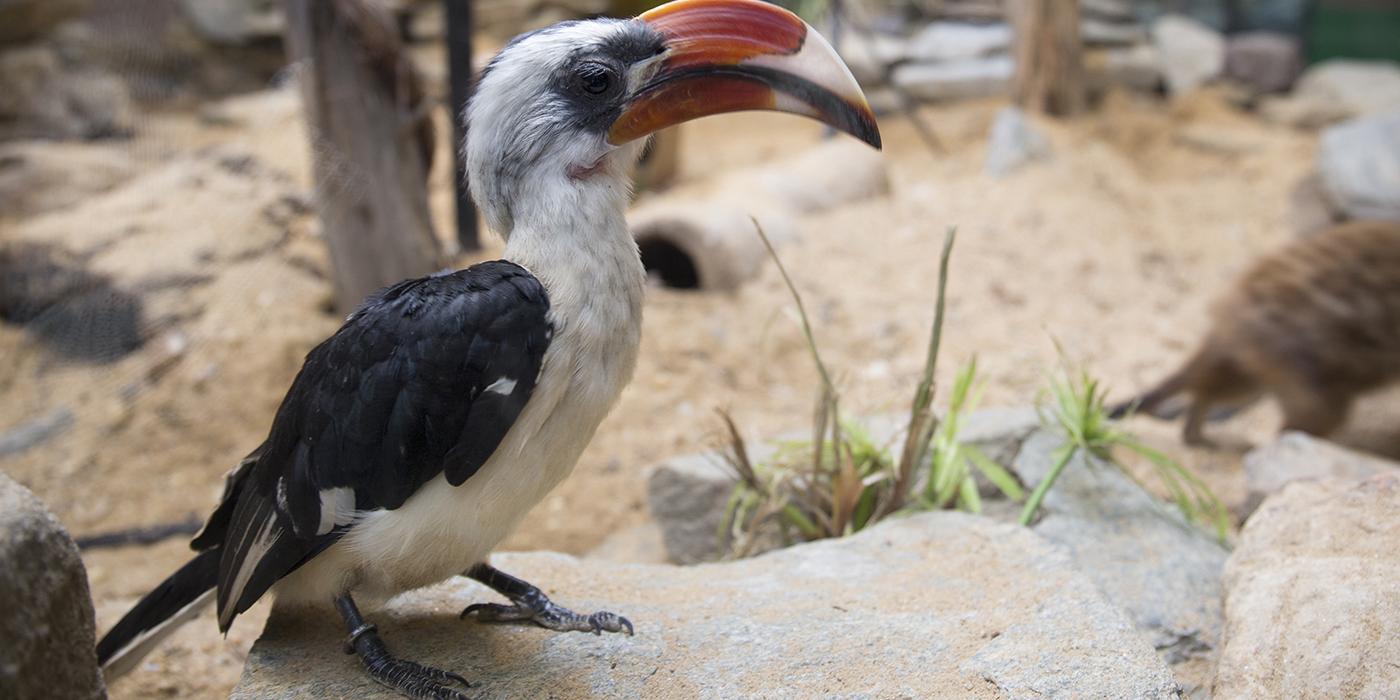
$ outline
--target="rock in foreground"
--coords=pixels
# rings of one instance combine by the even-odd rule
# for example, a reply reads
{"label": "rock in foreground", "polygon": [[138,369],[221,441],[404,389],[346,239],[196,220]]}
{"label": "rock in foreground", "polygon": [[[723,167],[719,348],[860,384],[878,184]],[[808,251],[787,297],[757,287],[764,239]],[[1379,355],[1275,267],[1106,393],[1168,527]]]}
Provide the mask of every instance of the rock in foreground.
{"label": "rock in foreground", "polygon": [[[636,637],[557,634],[539,628],[458,622],[455,615],[465,604],[497,599],[483,587],[461,578],[401,597],[371,616],[393,649],[406,657],[462,673],[489,697],[710,698],[759,697],[1162,698],[1177,695],[1171,673],[1119,609],[1109,603],[1061,554],[1034,533],[966,514],[936,513],[895,520],[850,538],[795,547],[750,560],[692,567],[617,565],[543,553],[500,555],[492,561],[505,570],[543,585],[558,602],[582,610],[607,609],[627,615],[636,625]],[[354,657],[341,653],[344,630],[334,612],[276,611],[253,650],[234,698],[393,697],[365,677]]]}
{"label": "rock in foreground", "polygon": [[1263,504],[1246,525],[1225,572],[1225,632],[1214,691],[1216,698],[1400,698],[1400,593],[1400,475],[1391,472],[1360,482],[1337,479],[1293,482]]}
{"label": "rock in foreground", "polygon": [[[1040,521],[1034,525],[1035,532],[1061,548],[1113,603],[1122,607],[1174,669],[1183,686],[1193,690],[1209,684],[1208,661],[1218,647],[1221,623],[1220,578],[1228,554],[1206,531],[1184,522],[1178,511],[1152,497],[1111,465],[1088,465],[1081,456],[1072,461],[1046,496]],[[1043,429],[1026,440],[1011,469],[1027,484],[1038,484],[1052,468],[1055,450],[1063,443],[1063,437]]]}
{"label": "rock in foreground", "polygon": [[0,610],[5,611],[0,617],[0,697],[9,700],[106,697],[95,654],[94,615],[85,571],[75,544],[53,515],[29,490],[0,473]]}

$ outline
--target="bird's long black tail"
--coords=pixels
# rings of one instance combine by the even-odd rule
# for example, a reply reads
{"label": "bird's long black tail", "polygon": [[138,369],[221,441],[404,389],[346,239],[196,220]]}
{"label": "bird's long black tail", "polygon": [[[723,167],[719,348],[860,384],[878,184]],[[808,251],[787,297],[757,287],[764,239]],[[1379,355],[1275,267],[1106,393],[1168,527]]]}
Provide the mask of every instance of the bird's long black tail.
{"label": "bird's long black tail", "polygon": [[216,547],[200,553],[142,598],[97,644],[97,657],[108,681],[124,674],[136,665],[152,648],[186,621],[198,614],[212,600],[218,578],[220,549]]}

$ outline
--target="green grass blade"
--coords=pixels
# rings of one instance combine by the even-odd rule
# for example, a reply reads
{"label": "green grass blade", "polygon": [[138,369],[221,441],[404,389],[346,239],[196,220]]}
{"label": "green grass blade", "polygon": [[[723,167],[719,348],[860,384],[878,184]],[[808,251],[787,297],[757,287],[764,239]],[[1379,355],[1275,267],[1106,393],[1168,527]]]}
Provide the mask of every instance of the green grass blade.
{"label": "green grass blade", "polygon": [[971,445],[963,445],[964,454],[974,467],[1006,497],[1014,501],[1022,501],[1025,497],[1024,491],[1015,477],[1007,470],[989,458],[979,449]]}
{"label": "green grass blade", "polygon": [[1023,526],[1027,526],[1034,517],[1046,494],[1080,448],[1074,444],[1066,444],[1057,449],[1054,454],[1055,461],[1052,468],[1036,487],[1024,507],[1018,523]]}
{"label": "green grass blade", "polygon": [[959,502],[961,507],[966,510],[973,513],[980,513],[982,509],[981,499],[974,479],[969,475],[964,477],[960,485],[959,492]]}

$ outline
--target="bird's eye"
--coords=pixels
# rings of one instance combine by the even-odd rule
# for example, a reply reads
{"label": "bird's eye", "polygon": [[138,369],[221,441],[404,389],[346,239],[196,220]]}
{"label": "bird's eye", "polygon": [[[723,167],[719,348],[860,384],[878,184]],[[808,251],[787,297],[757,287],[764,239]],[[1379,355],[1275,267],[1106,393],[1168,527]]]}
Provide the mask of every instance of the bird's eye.
{"label": "bird's eye", "polygon": [[579,85],[584,92],[593,95],[603,95],[613,88],[613,73],[607,66],[594,62],[587,62],[580,65],[576,73]]}

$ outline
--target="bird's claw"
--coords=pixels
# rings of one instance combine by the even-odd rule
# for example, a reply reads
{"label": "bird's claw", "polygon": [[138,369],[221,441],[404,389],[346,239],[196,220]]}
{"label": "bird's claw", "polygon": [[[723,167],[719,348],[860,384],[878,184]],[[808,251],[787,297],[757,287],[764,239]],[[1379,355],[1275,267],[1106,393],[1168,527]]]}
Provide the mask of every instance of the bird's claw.
{"label": "bird's claw", "polygon": [[349,630],[345,645],[347,652],[356,654],[373,680],[414,700],[474,700],[450,686],[455,684],[471,689],[471,684],[458,674],[395,657],[387,649],[375,626],[365,621],[352,597],[348,594],[335,598],[335,603]]}
{"label": "bird's claw", "polygon": [[520,601],[509,605],[488,603],[468,605],[458,617],[463,618],[474,615],[479,621],[490,623],[530,621],[544,628],[556,631],[582,631],[599,635],[603,632],[617,633],[624,632],[630,637],[635,633],[632,623],[626,618],[610,612],[602,611],[587,615],[581,615],[544,599],[535,603]]}
{"label": "bird's claw", "polygon": [[465,688],[472,688],[471,684],[458,674],[386,655],[365,660],[365,665],[372,678],[378,682],[416,700],[476,700],[471,696],[467,695],[450,686],[457,684]]}

